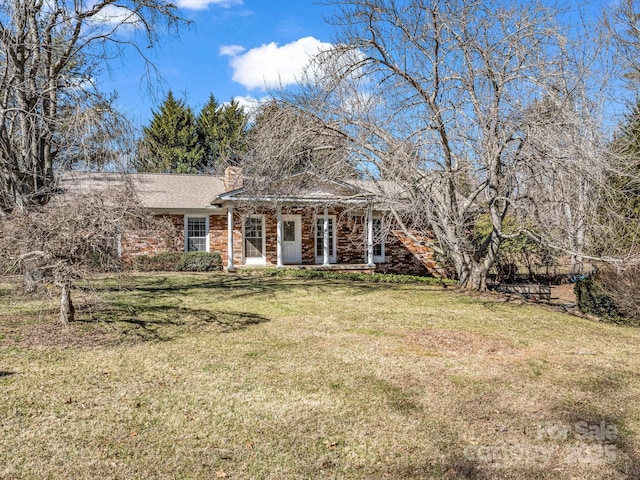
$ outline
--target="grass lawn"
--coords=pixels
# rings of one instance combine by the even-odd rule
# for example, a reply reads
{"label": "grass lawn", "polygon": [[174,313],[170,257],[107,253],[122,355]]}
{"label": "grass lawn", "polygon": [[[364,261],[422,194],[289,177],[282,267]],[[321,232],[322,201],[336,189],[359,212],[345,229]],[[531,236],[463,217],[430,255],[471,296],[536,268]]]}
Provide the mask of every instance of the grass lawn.
{"label": "grass lawn", "polygon": [[469,295],[422,284],[393,285],[314,279],[215,274],[153,275],[101,280],[93,293],[75,291],[79,320],[67,327],[57,324],[56,297],[45,300],[24,296],[11,283],[0,284],[0,478],[170,478],[291,479],[298,478],[605,479],[640,478],[640,329],[610,325],[570,316],[542,306],[506,302],[500,297]]}

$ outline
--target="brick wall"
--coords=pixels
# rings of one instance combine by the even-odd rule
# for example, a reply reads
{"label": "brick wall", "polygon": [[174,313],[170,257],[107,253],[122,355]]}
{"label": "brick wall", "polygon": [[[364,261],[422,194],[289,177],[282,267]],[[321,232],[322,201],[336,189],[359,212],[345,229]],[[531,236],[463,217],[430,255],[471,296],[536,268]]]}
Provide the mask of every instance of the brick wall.
{"label": "brick wall", "polygon": [[159,233],[156,231],[124,231],[121,237],[122,259],[125,264],[130,264],[133,257],[144,255],[149,255],[156,254],[168,251],[182,251],[184,248],[184,217],[181,215],[166,215],[167,222],[166,231]]}
{"label": "brick wall", "polygon": [[[385,262],[376,265],[377,272],[419,275],[439,276],[439,270],[432,250],[422,242],[414,242],[399,229],[386,229],[385,245]],[[329,215],[336,216],[337,252],[337,264],[361,264],[365,262],[366,243],[365,238],[366,218],[362,215],[355,215],[340,209],[329,209]],[[182,251],[184,247],[184,217],[180,215],[170,215],[166,217],[172,226],[173,238],[161,238],[141,232],[129,232],[122,238],[123,258],[129,259],[134,256],[145,254],[155,254],[164,251]],[[277,226],[275,209],[263,209],[256,211],[243,210],[236,208],[234,212],[234,263],[240,266],[243,262],[243,230],[242,219],[244,215],[253,214],[264,215],[265,253],[267,265],[276,265],[277,259],[276,230]],[[315,218],[323,216],[323,210],[301,207],[297,208],[290,207],[282,209],[282,215],[301,215],[301,243],[302,265],[315,265]],[[227,214],[209,216],[210,251],[220,253],[224,265],[227,265]]]}

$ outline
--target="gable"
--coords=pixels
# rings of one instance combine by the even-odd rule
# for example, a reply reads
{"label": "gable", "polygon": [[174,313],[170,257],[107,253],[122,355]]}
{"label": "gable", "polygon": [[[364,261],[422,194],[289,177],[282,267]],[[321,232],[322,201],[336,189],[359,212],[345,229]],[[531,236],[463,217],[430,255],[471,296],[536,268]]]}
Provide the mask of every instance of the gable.
{"label": "gable", "polygon": [[311,173],[300,173],[278,182],[271,182],[267,179],[254,182],[254,186],[248,185],[242,188],[222,194],[213,202],[228,201],[285,201],[294,202],[325,201],[364,200],[364,197],[370,196],[370,192],[345,181],[328,180]]}

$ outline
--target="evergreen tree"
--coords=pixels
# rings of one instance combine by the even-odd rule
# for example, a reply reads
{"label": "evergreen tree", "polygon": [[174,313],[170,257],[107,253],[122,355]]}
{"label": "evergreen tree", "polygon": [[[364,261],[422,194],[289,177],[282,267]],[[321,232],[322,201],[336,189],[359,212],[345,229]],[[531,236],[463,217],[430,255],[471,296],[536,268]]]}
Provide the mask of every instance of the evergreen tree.
{"label": "evergreen tree", "polygon": [[136,166],[137,170],[141,172],[174,173],[197,173],[203,170],[204,151],[198,140],[195,117],[190,107],[186,106],[182,100],[176,100],[170,90],[167,97],[157,112],[153,111],[153,118],[149,126],[144,127],[142,140]]}
{"label": "evergreen tree", "polygon": [[198,138],[204,152],[204,160],[203,165],[207,171],[217,171],[229,159],[242,154],[247,150],[247,117],[243,109],[238,102],[232,100],[229,104],[219,105],[214,96],[210,95],[208,102],[201,111],[196,121]]}
{"label": "evergreen tree", "polygon": [[619,131],[610,146],[610,155],[611,170],[603,187],[606,194],[602,196],[606,201],[602,208],[602,215],[611,235],[602,237],[600,250],[605,253],[616,255],[629,250],[637,252],[640,241],[640,100],[635,105],[627,115],[620,126]]}
{"label": "evergreen tree", "polygon": [[618,204],[618,208],[622,213],[635,219],[640,219],[640,101],[638,101],[631,111],[626,117],[618,135],[611,146],[616,164],[616,175],[610,175],[609,183]]}

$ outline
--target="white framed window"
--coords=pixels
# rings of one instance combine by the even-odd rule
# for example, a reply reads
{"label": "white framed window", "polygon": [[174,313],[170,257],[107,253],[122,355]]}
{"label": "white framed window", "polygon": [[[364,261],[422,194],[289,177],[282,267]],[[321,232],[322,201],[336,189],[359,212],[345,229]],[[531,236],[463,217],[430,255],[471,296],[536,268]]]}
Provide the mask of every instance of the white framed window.
{"label": "white framed window", "polygon": [[184,251],[194,251],[209,252],[209,217],[205,215],[204,216],[196,215],[185,215],[184,220]]}
{"label": "white framed window", "polygon": [[[315,226],[315,251],[316,263],[323,263],[324,259],[324,215],[320,215],[316,217]],[[329,244],[329,262],[334,264],[337,260],[336,245],[336,215],[329,215],[328,218]]]}
{"label": "white framed window", "polygon": [[264,215],[252,215],[245,217],[243,224],[243,245],[245,261],[245,264],[264,264],[266,260],[265,252]]}
{"label": "white framed window", "polygon": [[[373,225],[373,263],[385,263],[385,247],[383,221],[381,217],[375,217],[372,219]],[[365,263],[368,263],[368,239],[366,239],[365,248]],[[367,220],[365,215],[365,232],[368,232]]]}

